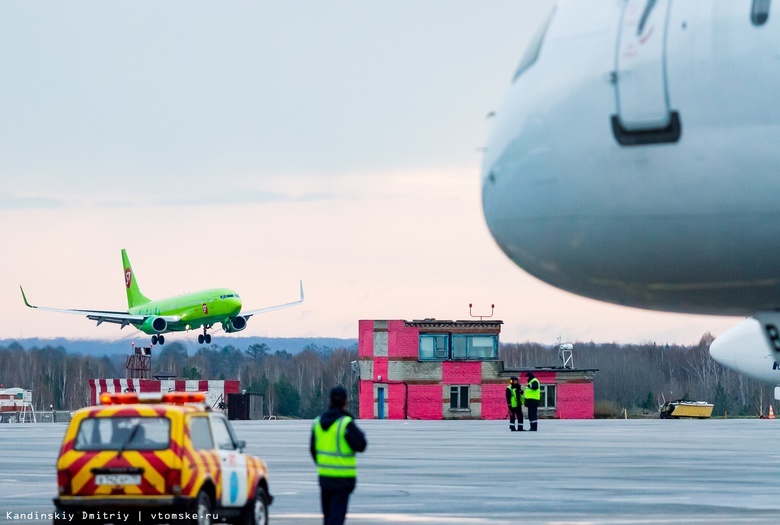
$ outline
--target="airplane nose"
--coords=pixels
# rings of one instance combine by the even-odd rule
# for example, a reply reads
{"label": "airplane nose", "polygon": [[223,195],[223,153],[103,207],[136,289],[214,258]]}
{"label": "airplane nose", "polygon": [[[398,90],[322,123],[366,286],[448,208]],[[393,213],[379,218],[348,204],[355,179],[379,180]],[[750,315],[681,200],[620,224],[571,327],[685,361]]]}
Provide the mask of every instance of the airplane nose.
{"label": "airplane nose", "polygon": [[722,365],[732,369],[736,369],[736,363],[733,358],[732,343],[726,332],[714,340],[710,345],[709,352],[712,359]]}
{"label": "airplane nose", "polygon": [[242,306],[242,302],[240,298],[236,297],[234,297],[229,299],[229,304],[231,308],[232,309],[237,313],[241,311]]}
{"label": "airplane nose", "polygon": [[[756,354],[756,349],[763,349],[769,354],[768,346],[763,334],[761,323],[753,318],[748,318],[719,336],[712,343],[709,350],[712,358],[720,364],[734,370],[740,371],[739,363],[746,360],[752,355]],[[763,355],[763,351],[758,352]]]}

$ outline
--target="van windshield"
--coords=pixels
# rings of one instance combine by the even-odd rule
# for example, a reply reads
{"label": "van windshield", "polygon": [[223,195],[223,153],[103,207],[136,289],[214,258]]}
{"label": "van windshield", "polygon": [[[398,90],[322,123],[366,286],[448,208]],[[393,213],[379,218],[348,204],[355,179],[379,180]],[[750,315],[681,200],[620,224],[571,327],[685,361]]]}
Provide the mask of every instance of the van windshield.
{"label": "van windshield", "polygon": [[103,417],[101,418],[86,418],[80,424],[73,449],[80,451],[120,450],[151,450],[163,450],[169,448],[170,420],[164,417]]}

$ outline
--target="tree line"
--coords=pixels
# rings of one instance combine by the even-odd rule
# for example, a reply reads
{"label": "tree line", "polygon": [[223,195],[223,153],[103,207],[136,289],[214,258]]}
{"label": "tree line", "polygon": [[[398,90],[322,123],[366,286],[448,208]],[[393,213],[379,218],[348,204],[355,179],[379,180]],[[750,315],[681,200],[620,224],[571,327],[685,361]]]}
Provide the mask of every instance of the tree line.
{"label": "tree line", "polygon": [[[575,368],[597,368],[594,384],[596,405],[656,413],[661,402],[677,399],[703,400],[715,403],[713,415],[764,415],[773,399],[773,387],[728,370],[711,359],[708,349],[713,337],[706,333],[696,346],[643,344],[631,345],[612,343],[574,343],[573,357]],[[265,413],[283,416],[313,418],[326,408],[328,391],[332,386],[342,385],[351,392],[351,409],[357,413],[357,379],[350,363],[357,359],[357,348],[331,348],[312,345],[295,354],[282,350],[273,351],[265,344],[253,344],[244,349],[230,345],[220,346],[215,344],[199,348],[195,354],[188,356],[185,345],[173,341],[161,348],[152,358],[154,374],[167,372],[184,379],[239,379],[243,390],[263,395]],[[125,355],[95,357],[66,352],[63,347],[24,348],[15,343],[0,349],[0,383],[4,388],[20,387],[33,390],[33,403],[36,409],[72,410],[88,405],[90,400],[88,379],[125,377]],[[561,365],[556,346],[533,343],[501,344],[499,355],[507,368]]]}
{"label": "tree line", "polygon": [[[756,416],[767,413],[769,405],[774,401],[774,387],[723,367],[710,357],[709,347],[715,337],[706,332],[696,346],[643,344],[593,343],[575,343],[573,353],[574,367],[598,369],[594,382],[594,394],[597,405],[611,405],[619,409],[638,410],[657,413],[659,405],[666,401],[682,399],[697,401],[707,401],[714,404],[713,415]],[[499,355],[507,368],[561,365],[557,346],[523,343],[501,345]]]}

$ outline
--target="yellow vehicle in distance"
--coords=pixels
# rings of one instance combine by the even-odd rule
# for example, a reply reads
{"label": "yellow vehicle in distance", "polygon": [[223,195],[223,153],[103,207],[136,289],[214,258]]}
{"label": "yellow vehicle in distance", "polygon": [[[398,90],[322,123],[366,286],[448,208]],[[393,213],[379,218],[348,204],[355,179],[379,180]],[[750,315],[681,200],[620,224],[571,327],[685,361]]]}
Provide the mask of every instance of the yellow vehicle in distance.
{"label": "yellow vehicle in distance", "polygon": [[131,393],[101,394],[101,405],[82,409],[75,413],[65,434],[57,463],[58,497],[54,499],[55,507],[54,524],[79,522],[100,523],[164,523],[209,524],[220,521],[245,525],[268,525],[268,507],[273,499],[269,492],[266,465],[262,460],[243,453],[246,443],[237,439],[225,414],[213,412],[204,404],[205,393]]}
{"label": "yellow vehicle in distance", "polygon": [[706,402],[698,401],[677,400],[668,402],[661,406],[659,417],[662,419],[671,419],[688,418],[705,419],[710,417],[713,410],[714,405]]}

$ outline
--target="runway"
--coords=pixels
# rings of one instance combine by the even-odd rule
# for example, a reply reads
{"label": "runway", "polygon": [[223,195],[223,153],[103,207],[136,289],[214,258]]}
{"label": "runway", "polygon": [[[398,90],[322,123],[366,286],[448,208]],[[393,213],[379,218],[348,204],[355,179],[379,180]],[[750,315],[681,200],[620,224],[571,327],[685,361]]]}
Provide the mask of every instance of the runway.
{"label": "runway", "polygon": [[[558,525],[617,524],[757,524],[776,523],[780,512],[780,454],[774,446],[780,436],[780,420],[731,420],[638,420],[540,421],[540,432],[510,433],[504,421],[358,421],[369,441],[368,451],[359,458],[358,488],[352,498],[348,523],[369,525],[414,523],[427,524],[513,524],[529,519],[528,523]],[[0,524],[43,523],[54,509],[50,499],[57,493],[54,465],[65,425],[60,423],[0,424]],[[278,421],[233,422],[239,438],[248,441],[248,453],[263,457],[269,463],[271,492],[276,498],[270,509],[271,523],[313,525],[321,522],[316,474],[307,449],[311,421]]]}

